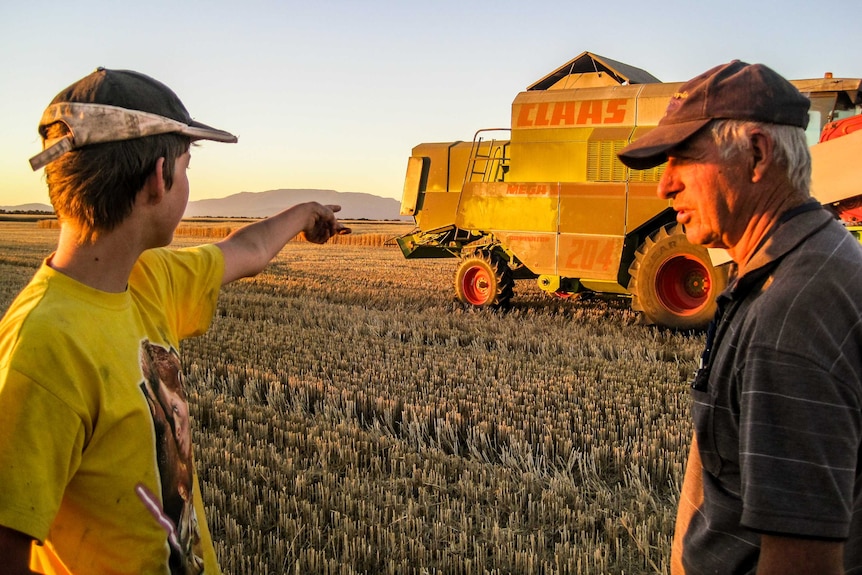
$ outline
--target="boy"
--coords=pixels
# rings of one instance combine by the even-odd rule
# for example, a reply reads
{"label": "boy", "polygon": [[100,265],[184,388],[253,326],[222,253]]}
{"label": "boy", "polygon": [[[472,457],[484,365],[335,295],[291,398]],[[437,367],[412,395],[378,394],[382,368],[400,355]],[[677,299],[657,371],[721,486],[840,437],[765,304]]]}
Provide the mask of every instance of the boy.
{"label": "boy", "polygon": [[44,151],[30,160],[34,170],[44,167],[50,198],[62,226],[57,248],[46,260],[0,321],[0,514],[0,573],[218,573],[192,460],[188,412],[178,351],[182,339],[203,333],[211,322],[220,286],[260,272],[290,239],[302,231],[311,242],[324,243],[334,234],[349,233],[333,215],[340,207],[306,203],[240,229],[217,244],[182,250],[166,250],[187,206],[190,144],[199,139],[236,143],[237,137],[192,120],[179,98],[162,83],[137,72],[100,68],[59,93],[46,110],[39,127]]}

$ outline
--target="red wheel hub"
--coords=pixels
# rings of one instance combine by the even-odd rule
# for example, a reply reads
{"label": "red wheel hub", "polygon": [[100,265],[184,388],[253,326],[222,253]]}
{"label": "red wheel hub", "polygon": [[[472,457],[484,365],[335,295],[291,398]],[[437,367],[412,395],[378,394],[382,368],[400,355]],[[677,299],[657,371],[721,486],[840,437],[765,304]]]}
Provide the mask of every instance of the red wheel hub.
{"label": "red wheel hub", "polygon": [[709,271],[700,260],[689,256],[676,256],[663,263],[656,277],[656,293],[663,306],[680,315],[690,315],[695,313],[701,308],[709,303],[709,296],[711,288]]}
{"label": "red wheel hub", "polygon": [[463,293],[465,298],[473,305],[480,306],[486,304],[489,300],[492,294],[493,279],[486,269],[475,266],[467,270],[463,277]]}

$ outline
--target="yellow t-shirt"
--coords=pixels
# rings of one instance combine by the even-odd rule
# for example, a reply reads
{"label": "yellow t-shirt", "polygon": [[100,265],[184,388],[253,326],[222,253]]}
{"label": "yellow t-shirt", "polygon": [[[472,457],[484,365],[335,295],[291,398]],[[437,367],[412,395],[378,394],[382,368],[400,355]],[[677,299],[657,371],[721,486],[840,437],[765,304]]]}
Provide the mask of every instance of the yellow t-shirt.
{"label": "yellow t-shirt", "polygon": [[184,250],[154,249],[142,254],[131,275],[127,291],[119,294],[102,292],[79,283],[49,267],[46,260],[0,322],[0,524],[30,535],[35,538],[30,568],[47,573],[219,573],[193,468],[188,412],[178,352],[180,340],[203,333],[212,321],[224,269],[223,257],[216,245]]}

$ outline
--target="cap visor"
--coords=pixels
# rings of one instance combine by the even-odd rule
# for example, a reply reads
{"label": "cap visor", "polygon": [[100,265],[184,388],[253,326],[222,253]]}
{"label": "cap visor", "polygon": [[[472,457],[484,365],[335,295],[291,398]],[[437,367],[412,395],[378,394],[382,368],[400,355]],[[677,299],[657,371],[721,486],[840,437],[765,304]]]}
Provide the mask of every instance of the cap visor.
{"label": "cap visor", "polygon": [[70,133],[59,141],[45,142],[45,149],[30,160],[32,169],[36,170],[55,160],[67,152],[92,144],[121,141],[161,134],[174,133],[182,134],[194,140],[210,140],[219,142],[234,143],[238,141],[237,137],[230,133],[192,120],[188,125],[184,122],[155,114],[108,105],[76,102],[61,102],[49,105],[43,114],[38,130],[44,138],[46,127],[59,121],[66,125]]}
{"label": "cap visor", "polygon": [[655,167],[667,161],[667,152],[685,141],[709,123],[712,120],[708,118],[699,120],[658,126],[626,147],[617,154],[623,164],[632,169],[643,170]]}
{"label": "cap visor", "polygon": [[214,128],[196,121],[192,121],[181,133],[196,139],[202,139],[228,143],[236,143],[238,140],[237,136],[225,131]]}

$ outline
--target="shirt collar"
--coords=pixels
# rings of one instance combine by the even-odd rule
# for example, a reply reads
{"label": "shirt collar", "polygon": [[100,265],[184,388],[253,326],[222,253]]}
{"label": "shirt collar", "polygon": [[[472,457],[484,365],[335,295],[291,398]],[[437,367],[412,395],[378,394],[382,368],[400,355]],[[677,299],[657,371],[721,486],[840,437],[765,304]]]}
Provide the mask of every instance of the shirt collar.
{"label": "shirt collar", "polygon": [[814,199],[784,213],[755,252],[742,269],[738,270],[738,277],[731,284],[729,291],[735,294],[751,283],[761,279],[764,273],[770,273],[775,263],[798,246],[806,239],[824,227],[834,218],[832,214],[824,208]]}

